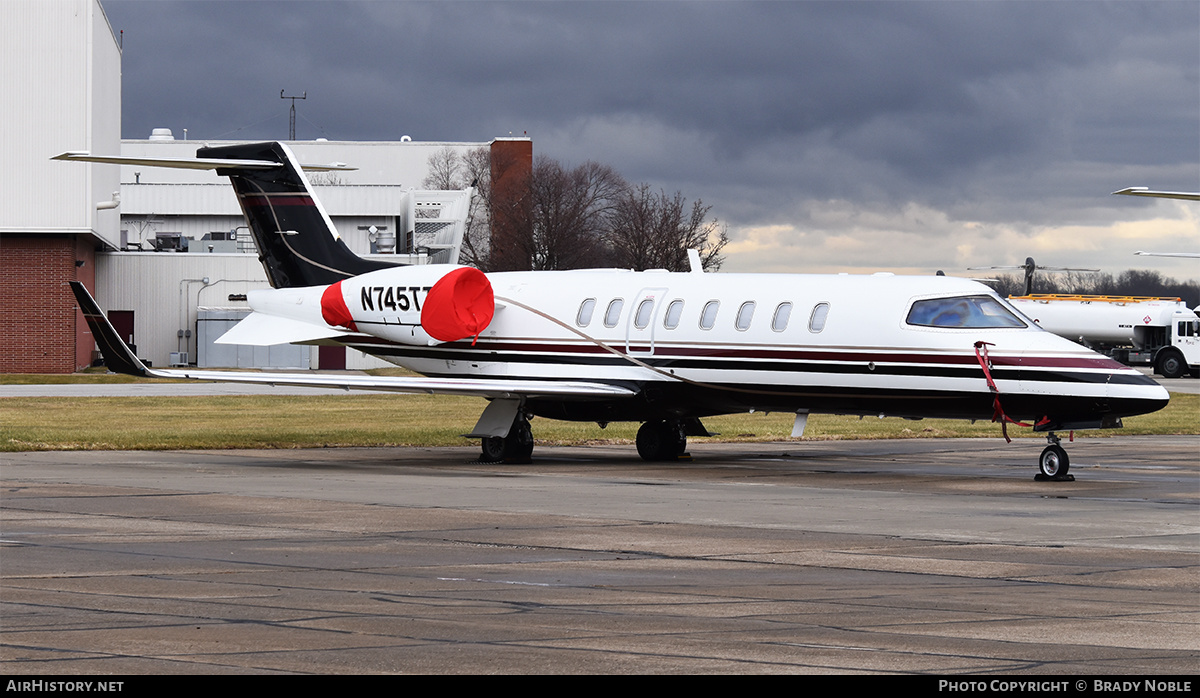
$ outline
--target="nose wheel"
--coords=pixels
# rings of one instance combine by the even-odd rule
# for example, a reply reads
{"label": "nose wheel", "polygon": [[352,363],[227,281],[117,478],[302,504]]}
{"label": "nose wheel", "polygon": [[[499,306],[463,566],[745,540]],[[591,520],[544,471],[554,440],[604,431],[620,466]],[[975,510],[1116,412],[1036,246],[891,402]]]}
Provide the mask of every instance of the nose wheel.
{"label": "nose wheel", "polygon": [[1075,477],[1069,474],[1069,457],[1065,449],[1060,445],[1060,440],[1053,432],[1049,432],[1047,438],[1049,444],[1042,452],[1039,458],[1039,473],[1034,479],[1040,481],[1074,481]]}

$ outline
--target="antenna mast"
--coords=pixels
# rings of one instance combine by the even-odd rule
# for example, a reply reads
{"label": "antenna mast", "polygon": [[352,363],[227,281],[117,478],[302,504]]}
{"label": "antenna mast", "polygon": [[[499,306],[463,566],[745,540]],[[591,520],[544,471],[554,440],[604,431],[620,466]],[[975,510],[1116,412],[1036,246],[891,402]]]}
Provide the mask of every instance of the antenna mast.
{"label": "antenna mast", "polygon": [[306,90],[300,97],[292,96],[285,96],[284,94],[285,90],[281,90],[280,98],[292,100],[290,111],[289,128],[289,140],[294,142],[295,138],[296,116],[295,102],[298,98],[302,100],[306,99]]}

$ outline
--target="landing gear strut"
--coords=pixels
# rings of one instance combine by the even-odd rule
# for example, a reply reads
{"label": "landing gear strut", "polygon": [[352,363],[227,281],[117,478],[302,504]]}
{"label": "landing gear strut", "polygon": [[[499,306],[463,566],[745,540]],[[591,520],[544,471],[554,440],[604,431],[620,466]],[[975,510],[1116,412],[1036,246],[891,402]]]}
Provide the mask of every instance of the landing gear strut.
{"label": "landing gear strut", "polygon": [[1047,437],[1049,444],[1042,452],[1039,458],[1039,474],[1034,478],[1039,481],[1074,481],[1075,477],[1069,474],[1069,458],[1067,452],[1060,444],[1060,440],[1054,432],[1048,432]]}
{"label": "landing gear strut", "polygon": [[534,445],[530,424],[522,409],[516,416],[507,436],[501,437],[482,437],[481,442],[481,452],[480,461],[484,463],[497,463],[502,462],[516,464],[530,463]]}
{"label": "landing gear strut", "polygon": [[675,460],[685,453],[687,442],[683,425],[676,421],[657,420],[646,422],[639,428],[636,439],[636,444],[639,455],[646,461],[666,461]]}

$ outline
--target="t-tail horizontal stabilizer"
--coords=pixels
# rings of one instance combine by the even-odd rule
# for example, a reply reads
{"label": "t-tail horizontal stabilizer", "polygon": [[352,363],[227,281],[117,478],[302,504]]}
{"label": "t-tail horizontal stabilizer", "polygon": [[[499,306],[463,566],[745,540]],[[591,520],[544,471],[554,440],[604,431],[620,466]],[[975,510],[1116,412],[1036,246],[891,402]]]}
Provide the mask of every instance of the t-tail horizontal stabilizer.
{"label": "t-tail horizontal stabilizer", "polygon": [[285,143],[265,142],[198,148],[196,158],[161,158],[93,155],[83,152],[67,152],[51,158],[56,160],[193,169],[212,169],[217,175],[228,177],[236,193],[269,282],[275,288],[323,286],[367,272],[396,267],[393,263],[357,257],[345,244],[327,213],[315,196],[303,170],[342,170],[351,169],[339,163],[321,166],[301,165]]}

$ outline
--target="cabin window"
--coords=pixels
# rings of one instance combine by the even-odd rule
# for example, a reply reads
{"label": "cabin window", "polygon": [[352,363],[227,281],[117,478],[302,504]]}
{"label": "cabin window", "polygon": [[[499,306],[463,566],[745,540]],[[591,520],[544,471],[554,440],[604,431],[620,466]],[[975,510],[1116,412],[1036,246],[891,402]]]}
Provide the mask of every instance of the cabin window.
{"label": "cabin window", "polygon": [[643,329],[647,327],[651,319],[654,303],[654,299],[644,299],[639,304],[635,316],[634,324],[637,329]]}
{"label": "cabin window", "polygon": [[1025,327],[1026,325],[997,299],[990,296],[964,296],[956,297],[920,300],[914,302],[907,317],[906,322],[911,325],[948,328],[990,328]]}
{"label": "cabin window", "polygon": [[789,321],[792,308],[792,302],[784,302],[778,306],[773,317],[772,324],[772,329],[777,332],[781,332],[786,329]]}
{"label": "cabin window", "polygon": [[679,324],[684,303],[682,299],[676,299],[669,304],[664,319],[664,327],[667,329],[675,329]]}
{"label": "cabin window", "polygon": [[738,312],[735,322],[736,330],[743,331],[747,330],[750,326],[756,305],[755,301],[749,301],[742,304]]}
{"label": "cabin window", "polygon": [[590,324],[595,306],[596,302],[594,298],[590,298],[583,301],[577,314],[576,322],[579,327],[586,327]]}
{"label": "cabin window", "polygon": [[829,310],[829,303],[824,302],[816,305],[811,314],[808,328],[810,332],[817,333],[821,332],[825,327]]}
{"label": "cabin window", "polygon": [[618,323],[623,306],[623,299],[614,299],[609,305],[606,312],[604,322],[605,326],[610,328],[615,327]]}
{"label": "cabin window", "polygon": [[715,325],[717,313],[719,309],[720,302],[717,300],[710,300],[704,307],[701,314],[700,323],[700,327],[705,330],[710,330]]}

